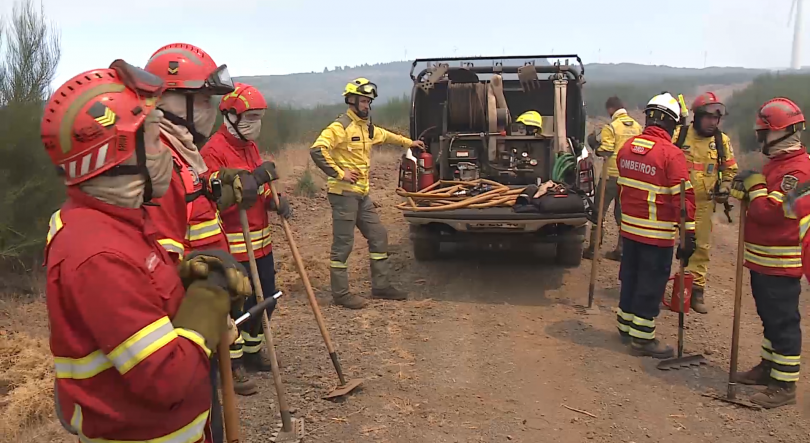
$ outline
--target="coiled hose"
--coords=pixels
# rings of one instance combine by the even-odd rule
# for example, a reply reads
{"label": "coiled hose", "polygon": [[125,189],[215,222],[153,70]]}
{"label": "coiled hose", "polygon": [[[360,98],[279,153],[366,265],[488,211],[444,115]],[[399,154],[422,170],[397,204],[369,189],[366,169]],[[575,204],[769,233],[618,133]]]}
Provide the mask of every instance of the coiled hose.
{"label": "coiled hose", "polygon": [[576,157],[570,153],[558,153],[552,172],[552,181],[560,183],[565,183],[565,178],[576,166]]}

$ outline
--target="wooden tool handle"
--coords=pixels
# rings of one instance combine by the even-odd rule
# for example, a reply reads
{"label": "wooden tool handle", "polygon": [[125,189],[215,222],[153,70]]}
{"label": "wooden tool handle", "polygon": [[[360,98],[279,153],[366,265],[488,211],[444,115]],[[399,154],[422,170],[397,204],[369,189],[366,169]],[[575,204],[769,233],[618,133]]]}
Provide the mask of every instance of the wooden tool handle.
{"label": "wooden tool handle", "polygon": [[218,359],[218,366],[220,374],[225,433],[227,443],[239,443],[241,440],[241,433],[239,417],[234,388],[230,356],[229,344],[227,340],[228,335],[226,331],[217,348]]}

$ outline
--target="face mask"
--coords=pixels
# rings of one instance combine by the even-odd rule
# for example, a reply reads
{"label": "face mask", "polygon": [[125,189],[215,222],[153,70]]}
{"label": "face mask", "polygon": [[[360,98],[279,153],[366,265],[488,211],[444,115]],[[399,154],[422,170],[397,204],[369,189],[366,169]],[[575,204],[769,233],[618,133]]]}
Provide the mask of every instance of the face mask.
{"label": "face mask", "polygon": [[159,122],[162,114],[158,109],[148,115],[144,125],[144,139],[146,155],[146,166],[150,177],[153,198],[158,198],[163,196],[167,191],[171,181],[172,175],[173,160],[169,149],[160,142],[160,129]]}
{"label": "face mask", "polygon": [[236,121],[238,117],[232,113],[226,114],[226,126],[229,132],[234,136],[238,138],[240,133],[246,140],[255,141],[260,137],[262,119],[265,112],[264,110],[250,110],[242,114],[235,129],[232,122]]}
{"label": "face mask", "polygon": [[207,136],[211,134],[216,120],[217,108],[213,96],[202,94],[195,94],[193,108],[193,120],[194,128],[202,135]]}

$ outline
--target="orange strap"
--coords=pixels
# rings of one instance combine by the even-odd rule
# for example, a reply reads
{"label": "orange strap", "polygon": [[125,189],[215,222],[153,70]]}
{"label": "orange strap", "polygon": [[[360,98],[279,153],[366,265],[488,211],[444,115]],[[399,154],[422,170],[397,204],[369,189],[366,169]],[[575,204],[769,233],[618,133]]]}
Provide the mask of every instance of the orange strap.
{"label": "orange strap", "polygon": [[[182,179],[186,195],[194,194],[195,190],[193,177],[187,166],[181,157],[176,153],[174,149],[169,149],[173,158],[175,164]],[[192,216],[192,202],[187,202],[187,222],[191,220]]]}

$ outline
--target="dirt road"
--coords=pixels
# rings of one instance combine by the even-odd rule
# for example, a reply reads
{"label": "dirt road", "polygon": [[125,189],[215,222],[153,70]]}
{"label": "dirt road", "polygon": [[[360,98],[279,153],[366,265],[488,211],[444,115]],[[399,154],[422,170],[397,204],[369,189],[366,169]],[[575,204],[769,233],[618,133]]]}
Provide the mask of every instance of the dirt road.
{"label": "dirt road", "polygon": [[[275,231],[275,251],[281,289],[288,294],[272,321],[290,402],[296,416],[305,418],[310,442],[672,442],[810,442],[810,404],[806,399],[808,383],[800,382],[799,405],[766,412],[744,411],[701,396],[710,389],[724,390],[729,357],[736,228],[717,218],[707,299],[712,311],[706,316],[688,315],[687,352],[703,352],[711,363],[698,369],[664,372],[657,370],[653,359],[632,357],[617,338],[614,309],[618,301],[618,263],[603,259],[597,296],[600,315],[581,316],[574,306],[586,301],[590,261],[575,269],[556,268],[548,251],[532,255],[503,252],[451,251],[444,260],[427,264],[413,261],[405,223],[395,207],[396,155],[382,154],[375,157],[372,195],[381,205],[381,217],[387,225],[396,284],[412,293],[409,302],[373,302],[361,312],[332,307],[328,295],[322,298],[323,311],[349,377],[364,377],[364,390],[337,404],[319,399],[335,385],[335,377],[280,229]],[[294,198],[293,228],[315,287],[328,289],[328,252],[331,239],[331,218],[324,194],[311,199]],[[272,378],[261,374],[259,395],[239,398],[246,443],[265,443],[278,422]],[[754,310],[746,277],[741,364],[743,371],[758,361],[761,328]],[[350,263],[353,292],[369,294],[367,244],[358,233]],[[657,321],[659,338],[675,345],[677,316],[664,312]],[[306,163],[306,151],[290,151],[279,162],[299,174]],[[610,217],[606,248],[615,244],[616,227]],[[16,441],[60,441],[52,435]],[[286,180],[285,187],[291,193],[295,180]],[[743,396],[755,392],[744,388]]]}
{"label": "dirt road", "polygon": [[[327,355],[294,274],[283,240],[277,242],[285,289],[292,294],[274,323],[281,343],[279,350],[296,415],[305,418],[313,442],[492,442],[509,441],[532,442],[797,442],[810,441],[810,407],[804,399],[808,384],[801,382],[799,405],[768,412],[740,410],[701,396],[710,389],[724,390],[728,367],[737,228],[717,219],[709,291],[710,315],[688,315],[687,352],[703,352],[711,363],[699,369],[663,372],[656,369],[654,360],[630,356],[616,335],[614,310],[618,300],[617,263],[603,259],[597,299],[601,315],[581,316],[574,306],[586,301],[590,261],[573,270],[553,266],[548,252],[533,255],[502,252],[453,251],[442,261],[425,264],[413,261],[405,223],[395,206],[395,157],[382,155],[376,157],[372,196],[382,205],[381,214],[388,227],[396,282],[413,295],[407,302],[374,302],[362,312],[333,308],[325,296],[322,305],[349,374],[365,377],[364,391],[338,404],[318,399],[335,383]],[[327,289],[327,257],[330,240],[328,204],[322,197],[296,204],[295,228],[317,285]],[[275,398],[270,378],[266,376],[259,395],[240,400],[249,442],[262,442],[274,417],[258,418]],[[746,288],[740,366],[744,370],[758,361],[761,327]],[[358,232],[351,261],[354,292],[369,293],[366,244]],[[677,315],[665,312],[658,320],[658,336],[674,345],[677,337]],[[613,247],[616,232],[614,223],[605,244]]]}

